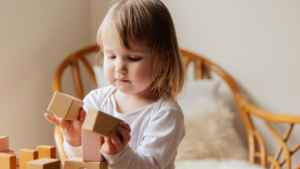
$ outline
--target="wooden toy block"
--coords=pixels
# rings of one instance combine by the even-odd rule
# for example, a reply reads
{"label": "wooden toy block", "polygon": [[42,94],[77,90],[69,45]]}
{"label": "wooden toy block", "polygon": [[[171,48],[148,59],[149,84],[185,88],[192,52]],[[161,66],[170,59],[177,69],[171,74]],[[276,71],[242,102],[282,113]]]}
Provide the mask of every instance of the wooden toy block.
{"label": "wooden toy block", "polygon": [[16,158],[16,165],[18,168],[19,164],[19,158]]}
{"label": "wooden toy block", "polygon": [[82,153],[83,161],[88,162],[99,162],[104,160],[103,156],[100,152],[100,151],[102,144],[103,137],[100,135],[96,133],[86,130],[82,129]]}
{"label": "wooden toy block", "polygon": [[95,132],[105,137],[109,137],[109,134],[112,130],[120,139],[120,134],[116,131],[117,127],[122,120],[97,110],[91,109],[89,109],[84,122],[82,128],[89,131]]}
{"label": "wooden toy block", "polygon": [[62,169],[80,169],[84,168],[91,169],[108,169],[108,165],[106,161],[96,162],[85,162],[81,159],[83,158],[76,157],[72,157],[74,158],[66,159],[65,161],[64,168]]}
{"label": "wooden toy block", "polygon": [[0,155],[0,169],[16,169],[16,156],[14,155],[2,153]]}
{"label": "wooden toy block", "polygon": [[20,169],[27,169],[27,162],[32,161],[38,159],[38,151],[34,150],[26,149],[20,149],[19,153],[20,161]]}
{"label": "wooden toy block", "polygon": [[74,97],[63,93],[57,92],[56,91],[49,105],[47,110],[51,113],[55,114],[60,117],[69,120],[77,120],[79,111],[81,107],[82,107],[84,103],[80,100]]}
{"label": "wooden toy block", "polygon": [[0,152],[4,151],[8,151],[9,149],[9,138],[6,136],[0,136]]}
{"label": "wooden toy block", "polygon": [[42,145],[38,145],[40,146],[37,146],[38,155],[38,159],[45,158],[51,158],[56,159],[56,147],[52,146]]}
{"label": "wooden toy block", "polygon": [[60,169],[60,160],[57,159],[43,158],[42,159],[38,159],[33,161],[29,161],[27,164],[27,169]]}
{"label": "wooden toy block", "polygon": [[14,155],[14,151],[10,150],[6,151],[4,151],[0,152],[0,153],[4,153]]}

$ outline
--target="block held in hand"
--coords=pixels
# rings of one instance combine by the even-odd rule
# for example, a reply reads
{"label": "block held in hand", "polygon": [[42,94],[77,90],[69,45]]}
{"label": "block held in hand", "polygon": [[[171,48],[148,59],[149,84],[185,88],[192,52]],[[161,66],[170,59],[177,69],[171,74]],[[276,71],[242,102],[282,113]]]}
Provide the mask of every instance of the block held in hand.
{"label": "block held in hand", "polygon": [[117,127],[122,120],[97,110],[91,109],[89,109],[82,127],[83,129],[95,132],[105,137],[109,137],[109,134],[112,130],[120,139],[120,135],[118,131],[117,133]]}
{"label": "block held in hand", "polygon": [[67,120],[77,120],[79,113],[80,108],[83,106],[84,102],[81,101],[81,100],[69,95],[63,93],[57,92],[56,91],[49,105],[47,110],[51,113],[52,113],[58,116]]}

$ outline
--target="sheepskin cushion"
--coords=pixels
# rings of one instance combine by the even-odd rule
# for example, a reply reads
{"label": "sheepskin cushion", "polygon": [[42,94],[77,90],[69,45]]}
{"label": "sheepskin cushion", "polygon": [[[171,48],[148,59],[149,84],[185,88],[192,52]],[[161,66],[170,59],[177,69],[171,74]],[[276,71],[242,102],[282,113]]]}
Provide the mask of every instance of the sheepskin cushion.
{"label": "sheepskin cushion", "polygon": [[208,159],[204,160],[192,160],[176,161],[175,165],[176,167],[176,169],[263,169],[263,167],[261,167],[255,164],[250,164],[245,160],[221,160],[211,159]]}
{"label": "sheepskin cushion", "polygon": [[233,127],[233,120],[234,114],[224,103],[221,99],[216,97],[209,99],[203,100],[198,100],[198,104],[196,104],[189,109],[183,110],[185,116],[185,120],[186,134],[184,138],[179,146],[177,158],[176,160],[194,160],[207,158],[224,159],[247,159],[247,152],[245,148]]}

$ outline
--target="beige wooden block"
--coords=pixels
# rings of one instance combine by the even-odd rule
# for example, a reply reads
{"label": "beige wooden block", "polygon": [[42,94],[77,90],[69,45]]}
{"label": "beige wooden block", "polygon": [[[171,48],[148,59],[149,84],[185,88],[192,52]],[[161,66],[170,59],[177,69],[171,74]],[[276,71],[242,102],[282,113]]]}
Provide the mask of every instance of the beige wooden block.
{"label": "beige wooden block", "polygon": [[14,155],[2,153],[0,153],[0,169],[16,169],[16,156]]}
{"label": "beige wooden block", "polygon": [[38,151],[34,150],[26,149],[20,149],[19,153],[20,161],[20,169],[27,169],[27,162],[32,161],[38,159]]}
{"label": "beige wooden block", "polygon": [[0,136],[0,152],[4,151],[8,151],[9,149],[9,138],[6,136]]}
{"label": "beige wooden block", "polygon": [[74,97],[63,93],[57,92],[56,91],[49,105],[47,110],[51,113],[55,114],[60,117],[69,120],[77,120],[79,111],[81,107],[82,107],[84,103],[80,100]]}
{"label": "beige wooden block", "polygon": [[27,162],[27,169],[60,169],[60,160],[56,159],[44,158],[40,159],[38,159],[33,161]]}
{"label": "beige wooden block", "polygon": [[67,159],[65,160],[64,167],[63,169],[80,169],[84,168],[91,169],[108,169],[108,165],[106,161],[96,162],[85,162],[81,159],[83,158],[76,157],[72,157],[74,158]]}
{"label": "beige wooden block", "polygon": [[13,150],[9,150],[7,151],[1,151],[0,153],[4,153],[14,155],[14,151]]}
{"label": "beige wooden block", "polygon": [[115,117],[94,109],[89,109],[84,122],[82,128],[86,130],[92,131],[101,135],[105,137],[109,137],[109,134],[112,130],[120,139],[120,135],[117,131],[117,127],[122,120],[119,119]]}
{"label": "beige wooden block", "polygon": [[40,145],[38,146],[37,147],[38,155],[38,159],[45,158],[51,158],[56,159],[56,147],[54,146]]}

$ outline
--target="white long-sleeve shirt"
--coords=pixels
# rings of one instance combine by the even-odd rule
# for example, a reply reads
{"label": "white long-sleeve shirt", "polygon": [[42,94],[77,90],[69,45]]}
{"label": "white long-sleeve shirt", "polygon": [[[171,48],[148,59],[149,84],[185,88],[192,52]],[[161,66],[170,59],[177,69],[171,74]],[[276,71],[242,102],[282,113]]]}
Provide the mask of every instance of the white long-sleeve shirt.
{"label": "white long-sleeve shirt", "polygon": [[[102,153],[109,165],[109,168],[114,169],[174,169],[175,167],[174,163],[178,147],[185,134],[184,122],[182,110],[176,101],[165,102],[160,99],[156,102],[148,105],[140,109],[130,113],[125,114],[121,114],[116,111],[116,105],[114,97],[112,93],[116,88],[113,86],[108,86],[103,88],[92,90],[85,98],[83,107],[86,112],[90,109],[96,109],[114,116],[124,121],[130,125],[131,129],[131,139],[126,147],[120,153],[113,155],[109,155]],[[81,157],[82,146],[74,147],[69,145],[67,141],[64,141],[64,148],[66,153],[69,158],[74,156]]]}

